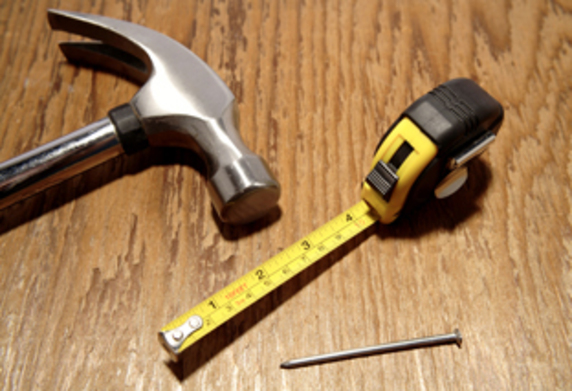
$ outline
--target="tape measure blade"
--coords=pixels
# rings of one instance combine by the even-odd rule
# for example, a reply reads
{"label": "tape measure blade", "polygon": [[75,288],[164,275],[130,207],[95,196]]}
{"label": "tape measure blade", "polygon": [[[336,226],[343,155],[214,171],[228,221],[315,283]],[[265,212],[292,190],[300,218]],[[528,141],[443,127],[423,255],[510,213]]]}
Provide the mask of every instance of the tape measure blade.
{"label": "tape measure blade", "polygon": [[[181,316],[177,318],[162,328],[159,334],[164,344],[172,354],[178,355],[197,341],[250,306],[299,273],[376,222],[377,218],[374,213],[365,201],[361,201],[292,245],[205,300]],[[171,331],[184,325],[187,320],[196,315],[200,316],[203,320],[203,326],[195,331],[177,348],[169,345],[163,333]]]}

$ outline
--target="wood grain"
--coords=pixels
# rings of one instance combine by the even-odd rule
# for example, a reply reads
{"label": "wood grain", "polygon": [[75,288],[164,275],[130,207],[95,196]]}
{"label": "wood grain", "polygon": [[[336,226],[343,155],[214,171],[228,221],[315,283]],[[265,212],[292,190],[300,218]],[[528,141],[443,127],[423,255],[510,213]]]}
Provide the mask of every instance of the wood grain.
{"label": "wood grain", "polygon": [[[241,118],[240,131],[247,145],[265,158],[283,186],[280,208],[261,220],[244,227],[222,226],[214,217],[197,160],[183,151],[147,151],[131,157],[120,157],[0,213],[0,385],[5,389],[202,389],[206,390],[565,389],[572,387],[572,134],[572,4],[568,1],[328,1],[150,1],[0,1],[0,160],[5,160],[105,116],[109,109],[130,99],[139,87],[112,75],[67,64],[56,45],[71,36],[48,29],[46,8],[58,8],[100,14],[142,24],[179,40],[212,66],[235,93]],[[451,199],[431,202],[418,212],[388,227],[376,226],[284,286],[192,349],[181,364],[171,363],[155,337],[163,325],[355,203],[374,148],[384,131],[409,103],[438,84],[458,76],[473,78],[503,104],[507,115],[496,144],[472,166],[469,183]],[[291,371],[279,370],[281,361],[300,356],[452,331],[457,326],[465,334],[462,350],[450,346],[392,354]]]}

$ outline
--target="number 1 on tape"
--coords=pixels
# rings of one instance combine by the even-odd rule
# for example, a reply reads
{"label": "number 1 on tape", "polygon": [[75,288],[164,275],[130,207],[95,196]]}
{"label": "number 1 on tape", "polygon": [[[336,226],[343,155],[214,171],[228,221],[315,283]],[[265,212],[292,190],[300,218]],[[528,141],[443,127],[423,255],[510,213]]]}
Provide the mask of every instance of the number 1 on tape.
{"label": "number 1 on tape", "polygon": [[175,360],[180,353],[224,323],[296,275],[310,266],[335,249],[375,223],[378,219],[366,202],[362,201],[346,211],[248,273],[213,295],[186,313],[177,318],[161,329],[159,334],[160,340]]}

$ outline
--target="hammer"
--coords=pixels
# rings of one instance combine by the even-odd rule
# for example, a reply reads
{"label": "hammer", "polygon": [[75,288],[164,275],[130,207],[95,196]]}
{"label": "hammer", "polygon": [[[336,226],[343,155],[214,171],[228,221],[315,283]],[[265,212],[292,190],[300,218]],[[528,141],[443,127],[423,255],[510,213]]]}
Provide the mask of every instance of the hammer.
{"label": "hammer", "polygon": [[68,42],[60,43],[60,48],[70,62],[103,68],[143,84],[129,103],[110,110],[108,116],[74,132],[0,164],[0,209],[8,206],[123,153],[132,154],[151,146],[188,148],[196,152],[205,162],[207,184],[212,204],[223,222],[237,224],[250,222],[262,216],[277,204],[280,194],[280,186],[263,159],[245,146],[236,128],[234,96],[225,84],[207,64],[185,47],[171,38],[139,25],[102,16],[48,9],[49,25],[56,30],[61,30],[91,38],[96,41]]}

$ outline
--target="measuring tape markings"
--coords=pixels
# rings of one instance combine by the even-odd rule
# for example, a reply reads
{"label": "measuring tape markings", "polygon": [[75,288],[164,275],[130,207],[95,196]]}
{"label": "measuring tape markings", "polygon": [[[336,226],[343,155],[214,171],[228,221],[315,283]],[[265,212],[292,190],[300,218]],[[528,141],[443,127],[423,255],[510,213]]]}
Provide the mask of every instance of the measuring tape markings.
{"label": "measuring tape markings", "polygon": [[373,224],[378,220],[366,202],[362,201],[287,248],[283,251],[213,295],[192,309],[162,328],[161,332],[166,332],[179,327],[194,315],[200,316],[204,322],[203,326],[191,334],[177,349],[173,350],[173,346],[167,346],[176,354],[181,352],[212,331],[311,265]]}

